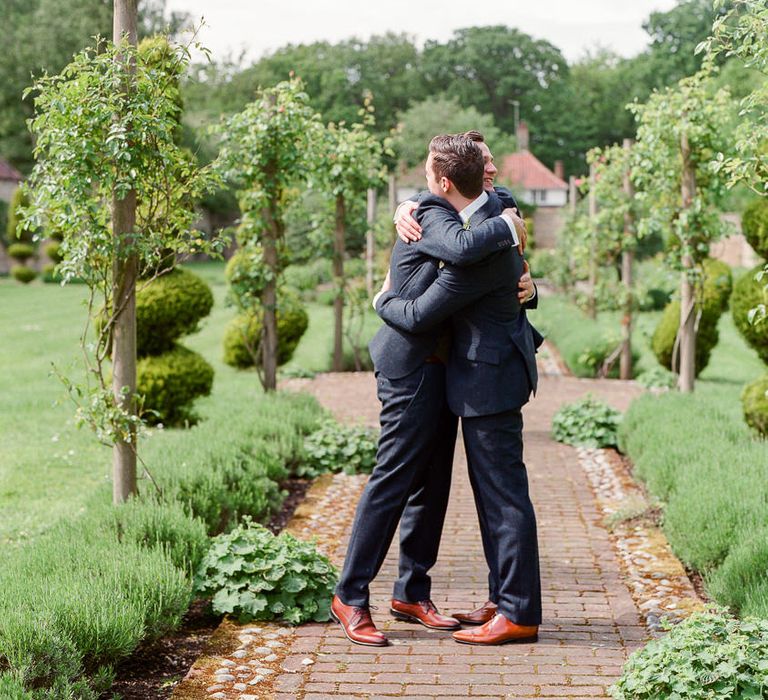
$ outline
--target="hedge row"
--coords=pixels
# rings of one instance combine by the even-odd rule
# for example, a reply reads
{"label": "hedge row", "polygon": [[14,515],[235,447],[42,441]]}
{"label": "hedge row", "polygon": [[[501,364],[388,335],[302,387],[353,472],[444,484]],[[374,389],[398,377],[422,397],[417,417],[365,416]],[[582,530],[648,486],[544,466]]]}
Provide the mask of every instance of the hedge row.
{"label": "hedge row", "polygon": [[633,402],[621,426],[620,437],[622,448],[632,459],[636,473],[656,496],[665,502],[664,529],[675,552],[686,565],[703,573],[710,593],[721,603],[731,606],[742,615],[768,616],[768,578],[765,573],[768,562],[768,524],[765,519],[768,500],[768,442],[756,439],[736,413],[710,393],[698,392],[692,395],[672,393],[660,397],[644,396]]}
{"label": "hedge row", "polygon": [[304,437],[318,426],[324,414],[312,397],[300,395],[264,396],[257,401],[236,398],[226,415],[213,416],[189,431],[166,434],[162,441],[148,443],[144,457],[160,487],[160,494],[144,479],[141,497],[117,509],[108,504],[108,494],[103,490],[80,518],[56,526],[37,539],[5,554],[0,578],[0,697],[23,700],[79,698],[85,700],[96,699],[111,683],[111,665],[132,652],[142,640],[157,638],[178,625],[192,598],[192,574],[207,550],[208,536],[232,526],[242,514],[263,520],[283,501],[278,482],[296,468],[301,456]]}

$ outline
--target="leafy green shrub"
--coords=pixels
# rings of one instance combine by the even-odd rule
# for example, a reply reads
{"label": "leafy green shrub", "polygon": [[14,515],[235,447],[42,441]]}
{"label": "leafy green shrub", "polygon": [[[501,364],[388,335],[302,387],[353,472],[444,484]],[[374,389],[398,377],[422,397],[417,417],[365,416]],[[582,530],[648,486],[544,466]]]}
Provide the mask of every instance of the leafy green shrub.
{"label": "leafy green shrub", "polygon": [[213,305],[213,295],[208,285],[199,276],[181,268],[175,268],[170,272],[162,275],[144,286],[139,282],[136,298],[137,333],[137,351],[139,356],[159,354],[171,350],[179,337],[195,332],[198,328],[200,320],[209,314]]}
{"label": "leafy green shrub", "polygon": [[741,397],[745,420],[748,425],[759,433],[764,436],[768,436],[768,374],[745,386],[743,391]]}
{"label": "leafy green shrub", "polygon": [[59,242],[53,241],[46,245],[44,251],[48,258],[55,264],[57,264],[61,262],[63,258],[61,251],[61,246]]}
{"label": "leafy green shrub", "polygon": [[[719,339],[718,326],[720,316],[726,308],[731,294],[732,284],[730,268],[720,261],[706,260],[703,265],[703,279],[696,305],[696,312],[701,314],[698,325],[695,352],[695,373],[697,377],[708,364],[711,354]],[[671,369],[674,349],[680,321],[680,301],[672,301],[667,306],[654,332],[651,342],[652,349],[661,366]]]}
{"label": "leafy green shrub", "polygon": [[16,241],[21,241],[27,243],[32,244],[34,239],[34,231],[22,224],[19,215],[19,209],[28,206],[29,202],[27,197],[23,188],[19,187],[14,192],[11,199],[8,210],[6,234],[6,240],[9,245]]}
{"label": "leafy green shrub", "polygon": [[332,279],[332,266],[330,260],[323,258],[319,258],[302,266],[297,264],[287,266],[284,271],[284,279],[286,284],[302,292],[309,292],[314,291],[317,286],[321,284],[330,282]]}
{"label": "leafy green shrub", "polygon": [[23,284],[27,284],[34,280],[37,276],[37,272],[33,268],[23,265],[15,265],[11,267],[11,275],[19,282]]}
{"label": "leafy green shrub", "polygon": [[140,359],[137,364],[137,394],[143,398],[143,409],[148,412],[146,416],[149,423],[163,423],[167,425],[178,425],[186,422],[193,423],[197,420],[191,409],[191,404],[197,397],[210,394],[213,382],[214,371],[210,364],[199,354],[179,345],[175,345],[172,349],[160,355],[151,355]]}
{"label": "leafy green shrub", "polygon": [[641,373],[636,379],[639,384],[644,387],[650,389],[671,389],[675,387],[677,383],[677,375],[669,371],[662,367],[658,366]]}
{"label": "leafy green shrub", "polygon": [[334,303],[337,296],[335,289],[331,288],[325,288],[317,291],[316,298],[317,303],[328,306],[332,306]]}
{"label": "leafy green shrub", "polygon": [[706,583],[709,594],[722,603],[728,606],[741,616],[753,616],[768,619],[768,552],[768,526],[764,525],[745,535],[743,539],[737,542],[729,552],[722,565],[708,576]]}
{"label": "leafy green shrub", "polygon": [[679,275],[670,269],[660,257],[641,261],[637,264],[635,270],[635,291],[638,307],[641,311],[656,310],[662,310],[669,303],[679,284]]}
{"label": "leafy green shrub", "polygon": [[751,347],[755,349],[762,360],[768,363],[768,322],[754,324],[749,323],[749,310],[761,304],[768,302],[768,295],[764,290],[765,282],[755,280],[756,274],[764,268],[761,264],[739,277],[735,283],[731,299],[731,311],[734,322],[741,335]]}
{"label": "leafy green shrub", "polygon": [[34,696],[25,690],[22,682],[17,675],[10,672],[0,672],[0,696],[6,700],[34,700]]}
{"label": "leafy green shrub", "polygon": [[21,263],[23,263],[27,260],[35,255],[35,249],[32,244],[24,242],[17,242],[9,244],[7,251],[8,256]]}
{"label": "leafy green shrub", "polygon": [[745,208],[742,217],[742,230],[748,242],[759,256],[763,258],[768,258],[768,201],[760,197]]}
{"label": "leafy green shrub", "polygon": [[333,565],[309,543],[303,542],[286,533],[276,536],[264,527],[246,520],[245,524],[215,539],[199,570],[196,584],[199,593],[213,595],[212,605],[215,612],[236,614],[241,621],[281,619],[293,624],[309,621],[325,622],[329,619],[330,602],[337,577]]}
{"label": "leafy green shrub", "polygon": [[526,257],[529,262],[531,276],[537,279],[542,278],[550,278],[559,264],[556,250],[541,249],[534,252],[526,250]]}
{"label": "leafy green shrub", "polygon": [[[231,321],[226,329],[224,339],[224,362],[231,366],[243,369],[255,366],[249,347],[260,358],[260,348],[262,329],[262,313],[256,314],[240,314]],[[279,292],[277,315],[278,347],[278,365],[289,362],[308,326],[309,318],[297,295],[289,290],[283,289]]]}
{"label": "leafy green shrub", "polygon": [[610,690],[612,697],[618,700],[704,700],[742,698],[762,699],[768,683],[768,621],[755,619],[739,621],[721,612],[696,612],[661,638],[652,641],[642,649],[632,654],[624,669],[622,677]]}
{"label": "leafy green shrub", "polygon": [[595,447],[603,447],[614,446],[618,445],[617,430],[621,422],[621,413],[604,402],[588,395],[582,399],[573,403],[564,405],[555,415],[552,423],[553,437],[557,440],[568,444]]}
{"label": "leafy green shrub", "polygon": [[330,419],[304,440],[304,459],[296,471],[299,476],[313,477],[326,472],[343,472],[347,474],[370,473],[376,464],[377,440],[376,432],[368,428],[342,425]]}

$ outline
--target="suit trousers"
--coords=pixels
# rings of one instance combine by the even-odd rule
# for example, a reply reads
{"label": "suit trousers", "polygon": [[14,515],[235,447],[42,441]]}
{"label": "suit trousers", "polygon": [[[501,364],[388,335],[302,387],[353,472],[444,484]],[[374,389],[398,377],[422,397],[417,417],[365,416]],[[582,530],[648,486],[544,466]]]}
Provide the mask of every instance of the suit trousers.
{"label": "suit trousers", "polygon": [[462,418],[462,431],[467,457],[469,473],[480,524],[484,552],[489,569],[490,600],[497,603],[500,613],[519,625],[537,625],[541,623],[541,592],[535,511],[529,497],[527,474],[523,460],[522,415],[519,408],[492,415]]}
{"label": "suit trousers", "polygon": [[382,406],[380,419],[381,429],[376,465],[358,504],[342,573],[335,592],[346,605],[367,606],[369,602],[369,584],[379,572],[401,518],[400,565],[399,577],[395,583],[393,595],[398,600],[417,602],[431,597],[431,582],[428,572],[436,561],[449,496],[457,420],[449,411],[445,397],[445,367],[440,364],[424,364],[414,372],[401,379],[389,379],[380,374],[376,374],[378,396]]}

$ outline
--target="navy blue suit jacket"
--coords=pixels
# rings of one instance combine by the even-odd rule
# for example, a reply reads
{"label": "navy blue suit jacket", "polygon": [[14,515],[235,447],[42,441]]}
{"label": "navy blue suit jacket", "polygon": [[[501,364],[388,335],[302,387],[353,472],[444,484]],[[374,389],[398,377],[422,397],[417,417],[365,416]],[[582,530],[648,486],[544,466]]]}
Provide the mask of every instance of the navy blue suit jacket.
{"label": "navy blue suit jacket", "polygon": [[[493,414],[519,407],[528,401],[531,391],[535,391],[537,383],[535,352],[542,338],[529,323],[517,297],[519,279],[523,271],[523,260],[516,248],[508,247],[469,266],[461,267],[447,263],[436,281],[417,298],[401,298],[396,289],[383,295],[378,302],[377,311],[387,323],[409,333],[433,333],[446,319],[451,318],[453,341],[447,376],[447,395],[450,408],[455,414],[466,417]],[[498,197],[491,195],[488,202],[471,218],[472,232],[490,218],[498,215],[504,206]],[[415,216],[425,230],[435,221],[424,217],[419,208]],[[447,201],[437,198],[433,206],[456,212]]]}
{"label": "navy blue suit jacket", "polygon": [[[391,287],[403,299],[417,298],[437,279],[440,260],[459,268],[474,263],[491,254],[511,247],[514,242],[508,225],[502,218],[488,218],[472,227],[471,231],[465,229],[456,210],[443,199],[427,193],[420,196],[419,219],[422,226],[422,239],[415,243],[406,244],[399,239],[395,243],[390,262]],[[420,366],[428,356],[434,353],[440,333],[447,329],[436,323],[429,331],[416,334],[404,329],[384,324],[370,342],[369,349],[376,370],[391,380],[407,376]]]}

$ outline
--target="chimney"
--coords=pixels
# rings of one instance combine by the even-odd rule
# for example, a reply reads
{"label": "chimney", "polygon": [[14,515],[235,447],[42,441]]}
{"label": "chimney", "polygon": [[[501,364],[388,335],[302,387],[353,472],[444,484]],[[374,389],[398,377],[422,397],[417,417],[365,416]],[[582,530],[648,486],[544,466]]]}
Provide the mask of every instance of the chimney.
{"label": "chimney", "polygon": [[554,164],[554,174],[561,180],[565,180],[564,165],[562,160],[557,160]]}
{"label": "chimney", "polygon": [[520,121],[518,126],[516,135],[517,141],[518,151],[527,151],[529,148],[529,130],[527,125],[525,121]]}

